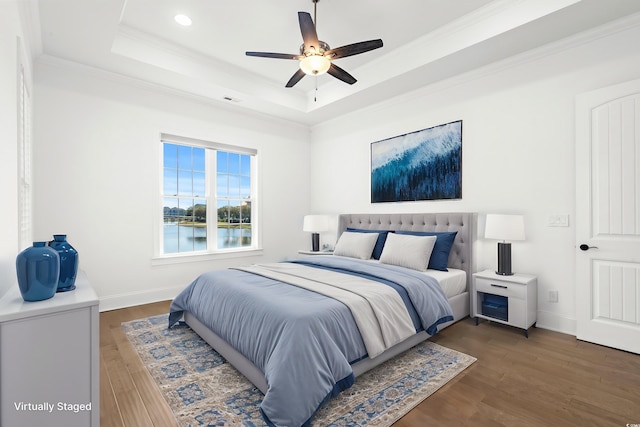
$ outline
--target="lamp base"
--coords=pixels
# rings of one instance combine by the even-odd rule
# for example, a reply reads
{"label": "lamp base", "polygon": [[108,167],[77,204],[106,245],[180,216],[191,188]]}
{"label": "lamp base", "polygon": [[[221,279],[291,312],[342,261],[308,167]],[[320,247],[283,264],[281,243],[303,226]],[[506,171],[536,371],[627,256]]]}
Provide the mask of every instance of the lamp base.
{"label": "lamp base", "polygon": [[511,269],[511,244],[499,242],[498,245],[498,269],[495,274],[506,276],[509,276],[514,274]]}
{"label": "lamp base", "polygon": [[319,250],[319,233],[312,233],[312,251],[314,252],[318,252]]}

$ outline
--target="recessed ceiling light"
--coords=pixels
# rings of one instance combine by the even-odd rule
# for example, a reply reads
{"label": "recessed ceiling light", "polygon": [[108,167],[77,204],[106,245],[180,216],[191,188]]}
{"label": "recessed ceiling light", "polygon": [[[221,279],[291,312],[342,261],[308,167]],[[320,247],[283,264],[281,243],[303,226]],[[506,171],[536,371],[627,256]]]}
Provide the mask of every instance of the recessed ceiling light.
{"label": "recessed ceiling light", "polygon": [[177,23],[184,26],[189,26],[192,24],[192,20],[188,16],[181,14],[179,14],[174,17],[174,18]]}

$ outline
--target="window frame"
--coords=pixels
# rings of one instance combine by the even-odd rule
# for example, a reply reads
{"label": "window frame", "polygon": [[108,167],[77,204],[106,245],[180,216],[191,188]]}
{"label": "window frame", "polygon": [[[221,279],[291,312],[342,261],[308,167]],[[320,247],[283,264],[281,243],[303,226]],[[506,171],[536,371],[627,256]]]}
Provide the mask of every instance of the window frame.
{"label": "window frame", "polygon": [[27,56],[23,52],[22,39],[17,38],[17,111],[18,157],[17,162],[18,168],[18,247],[20,251],[32,245],[33,236],[33,189],[32,184],[33,174],[32,170],[33,166],[33,105],[31,95],[31,77],[28,63],[23,60]]}
{"label": "window frame", "polygon": [[[152,258],[152,265],[157,265],[251,256],[262,254],[260,224],[260,209],[258,165],[259,161],[258,150],[254,148],[233,145],[180,136],[161,132],[158,145],[159,184],[156,208],[154,216],[156,225],[154,236],[154,254]],[[205,149],[205,182],[206,188],[204,197],[189,196],[195,199],[205,199],[207,204],[207,249],[202,251],[193,251],[170,253],[164,253],[164,235],[163,231],[164,223],[163,202],[166,197],[172,197],[164,194],[164,143],[168,143]],[[217,210],[218,200],[225,200],[224,198],[218,199],[217,190],[217,169],[216,160],[218,151],[250,155],[251,197],[251,245],[247,246],[228,248],[212,248],[210,242],[217,242]]]}

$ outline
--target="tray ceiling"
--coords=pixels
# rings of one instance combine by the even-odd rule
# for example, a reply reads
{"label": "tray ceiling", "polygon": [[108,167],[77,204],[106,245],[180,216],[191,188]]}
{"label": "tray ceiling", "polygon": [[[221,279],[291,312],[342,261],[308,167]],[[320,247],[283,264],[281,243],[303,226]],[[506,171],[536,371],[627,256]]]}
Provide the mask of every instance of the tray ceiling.
{"label": "tray ceiling", "polygon": [[[317,5],[317,30],[319,38],[333,47],[378,38],[384,40],[384,47],[364,54],[336,60],[336,64],[350,73],[359,81],[351,86],[326,75],[315,77],[307,76],[293,88],[285,88],[285,84],[298,67],[297,61],[246,57],[246,50],[288,53],[297,53],[302,42],[297,16],[298,11],[314,12],[312,0],[251,0],[226,2],[206,0],[40,0],[36,5],[41,50],[45,57],[56,57],[150,82],[216,102],[225,103],[304,124],[319,123],[340,115],[553,42],[640,11],[638,0],[459,0],[453,1],[431,0],[320,0]],[[194,21],[188,28],[173,21],[176,14],[186,14]]]}

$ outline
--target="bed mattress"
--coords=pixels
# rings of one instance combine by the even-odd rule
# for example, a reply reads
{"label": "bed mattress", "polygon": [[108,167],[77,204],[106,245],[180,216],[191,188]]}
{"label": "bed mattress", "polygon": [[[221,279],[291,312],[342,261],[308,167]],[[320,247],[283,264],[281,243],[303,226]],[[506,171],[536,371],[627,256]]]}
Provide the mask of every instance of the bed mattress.
{"label": "bed mattress", "polygon": [[463,270],[449,268],[447,272],[436,270],[427,270],[424,274],[434,277],[438,282],[444,291],[447,298],[451,298],[464,292],[467,290],[467,279],[466,272]]}
{"label": "bed mattress", "polygon": [[[443,271],[430,269],[426,270],[423,274],[430,276],[436,279],[445,293],[447,298],[451,298],[467,291],[467,275],[464,270],[452,268],[448,268],[448,271]],[[366,261],[372,263],[380,263],[380,261],[371,259]]]}

